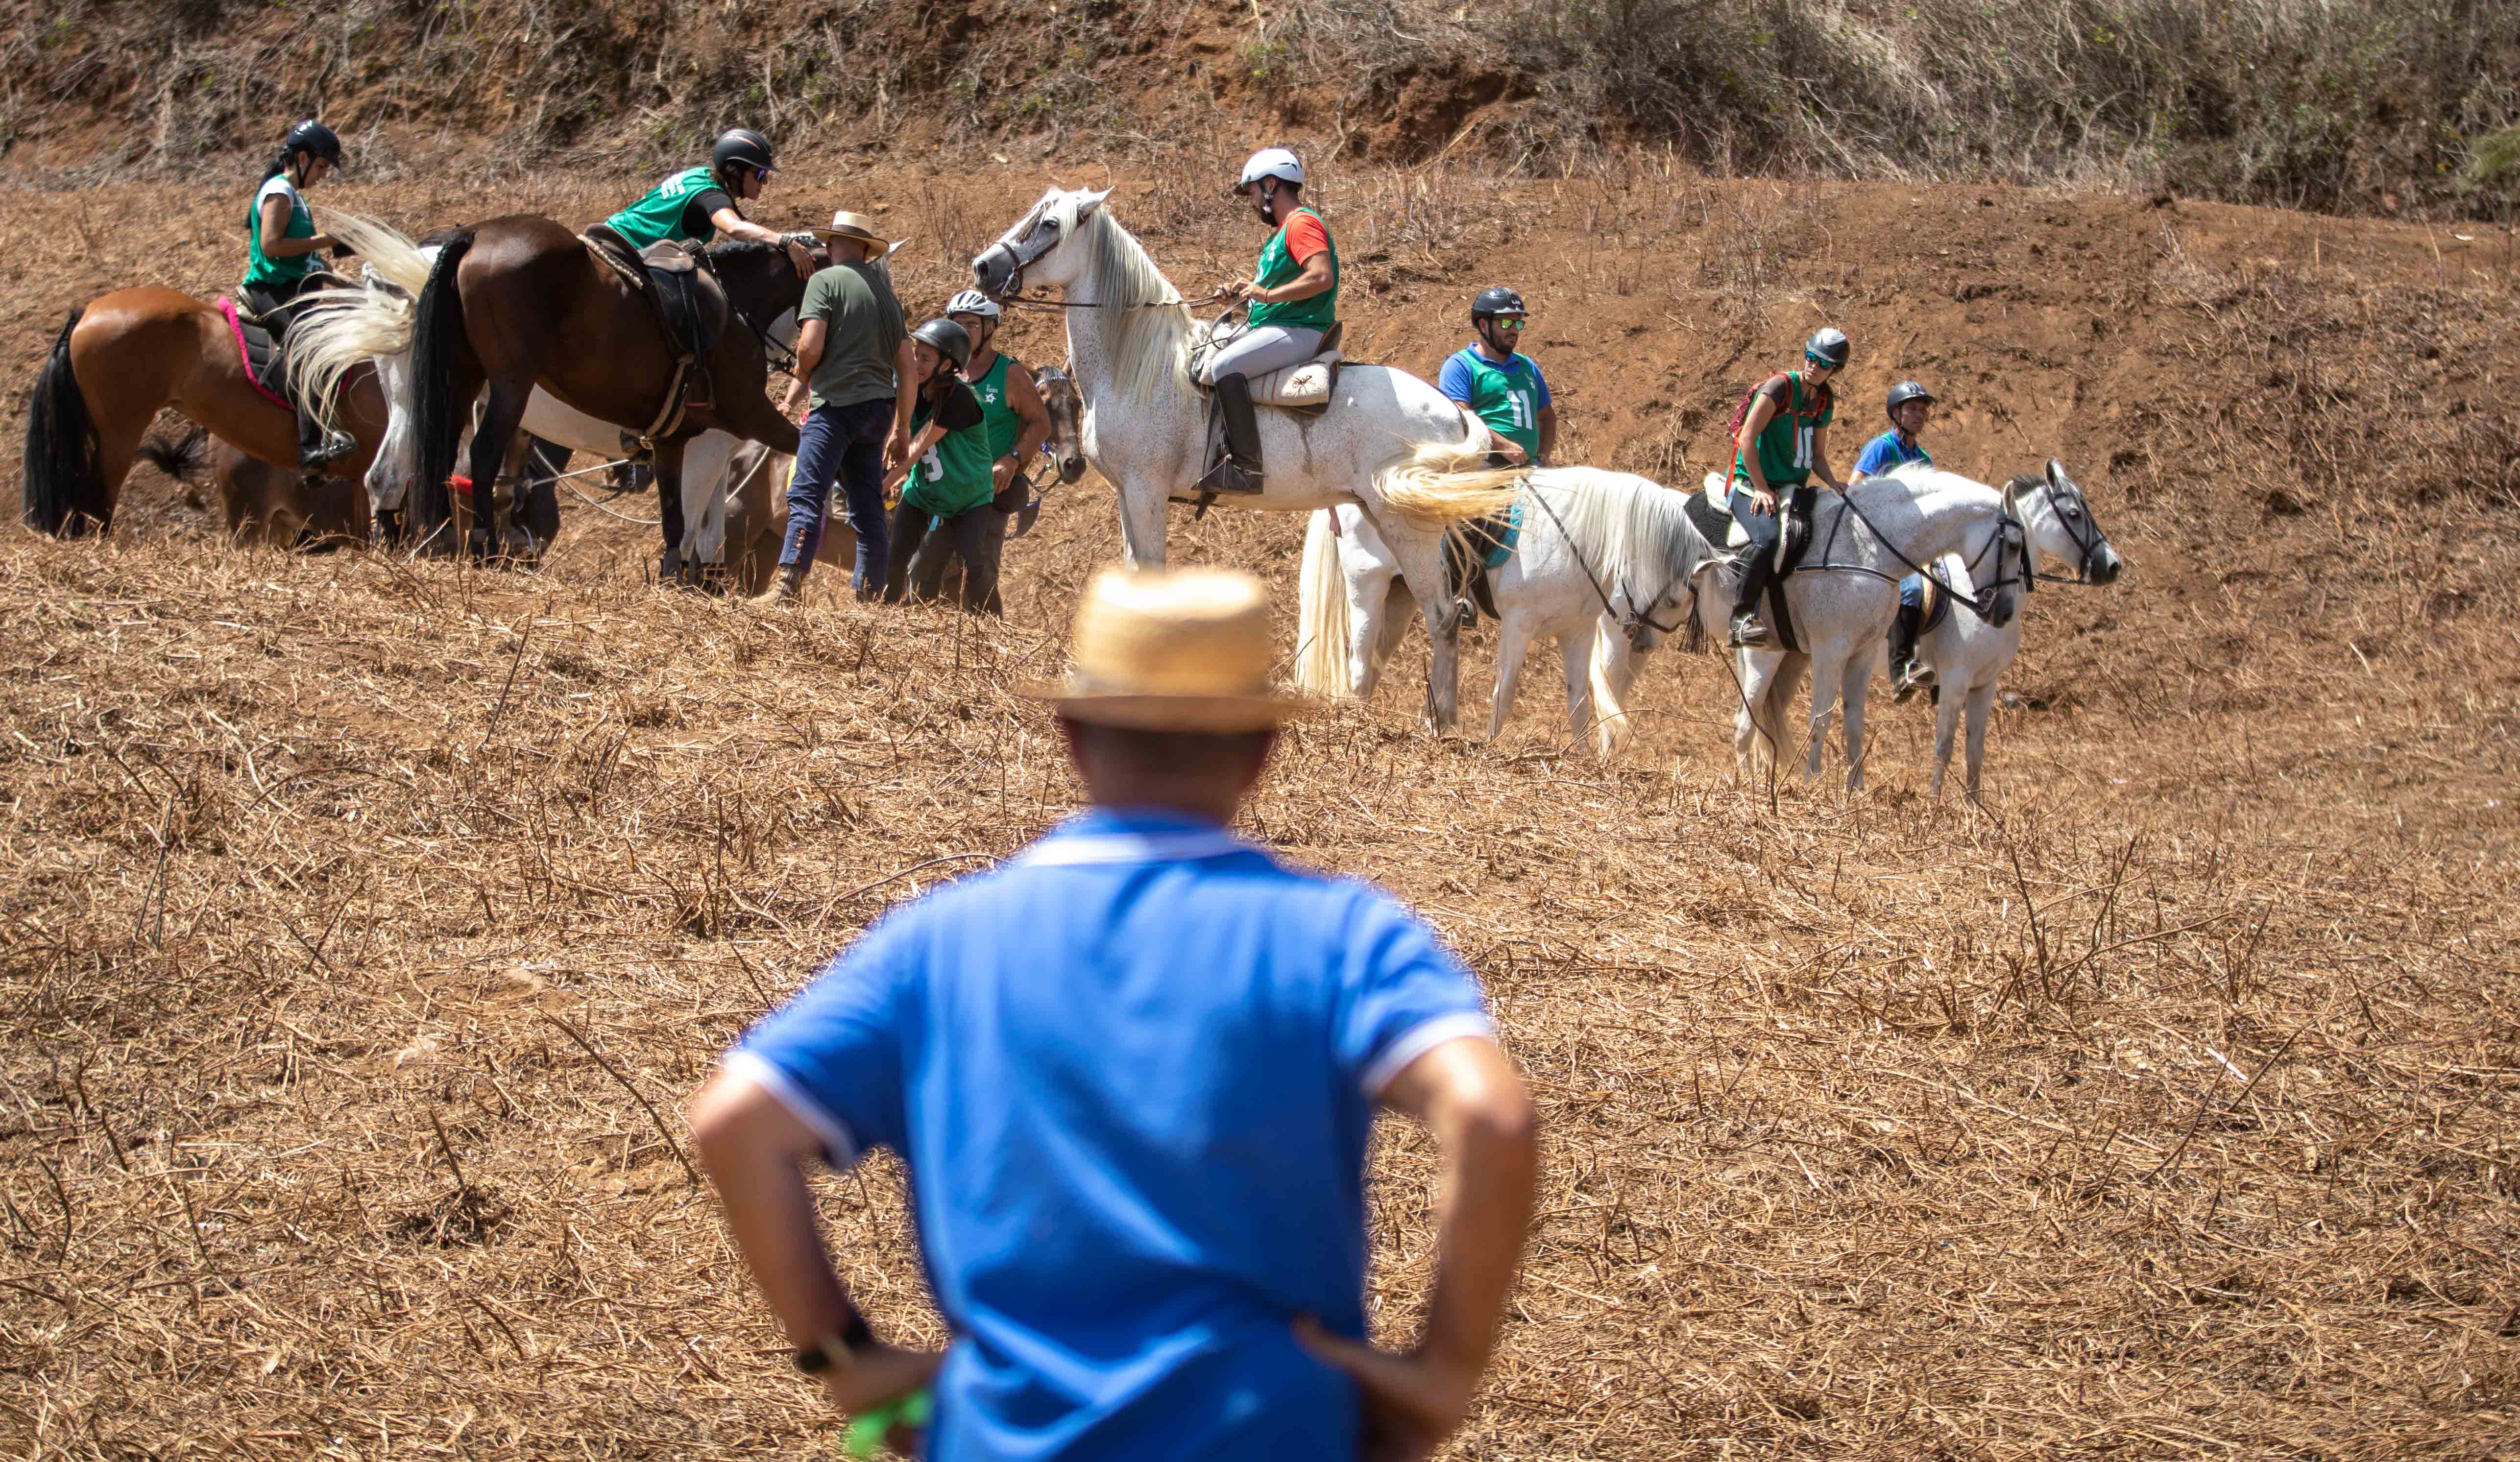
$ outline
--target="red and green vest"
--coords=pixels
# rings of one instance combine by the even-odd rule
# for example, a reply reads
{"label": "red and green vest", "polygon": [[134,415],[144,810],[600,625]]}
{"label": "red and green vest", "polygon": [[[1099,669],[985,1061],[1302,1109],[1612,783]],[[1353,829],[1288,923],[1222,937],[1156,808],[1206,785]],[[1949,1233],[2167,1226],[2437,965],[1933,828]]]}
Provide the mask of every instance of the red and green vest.
{"label": "red and green vest", "polygon": [[[1339,266],[1334,241],[1330,244],[1331,287],[1321,293],[1301,300],[1254,303],[1247,310],[1247,321],[1253,329],[1266,325],[1326,331],[1336,322],[1336,299]],[[1285,231],[1282,224],[1262,248],[1254,274],[1257,287],[1270,289],[1289,283],[1303,275],[1303,265],[1292,257],[1284,244]],[[1295,211],[1321,217],[1318,211],[1307,206]],[[1327,222],[1323,221],[1325,237],[1328,237]]]}
{"label": "red and green vest", "polygon": [[[1833,421],[1833,394],[1824,386],[1816,390],[1806,388],[1801,372],[1783,373],[1788,386],[1774,415],[1755,441],[1763,473],[1771,488],[1801,486],[1807,482],[1813,464],[1813,445],[1816,432]],[[1749,481],[1745,464],[1737,448],[1732,476],[1734,484],[1745,484]]]}
{"label": "red and green vest", "polygon": [[691,167],[666,178],[645,196],[606,220],[607,225],[640,250],[659,242],[707,242],[717,232],[712,224],[705,234],[696,233],[685,225],[689,203],[699,191],[722,187],[709,166]]}

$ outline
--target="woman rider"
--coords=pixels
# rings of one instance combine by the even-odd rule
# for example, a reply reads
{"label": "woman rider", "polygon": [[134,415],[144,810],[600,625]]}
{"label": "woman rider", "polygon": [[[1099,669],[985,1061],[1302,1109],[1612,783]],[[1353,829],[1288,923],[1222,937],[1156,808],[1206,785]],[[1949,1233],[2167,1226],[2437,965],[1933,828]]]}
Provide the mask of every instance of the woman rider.
{"label": "woman rider", "polygon": [[1783,518],[1778,509],[1778,490],[1792,489],[1798,500],[1787,509],[1808,517],[1808,479],[1815,473],[1834,491],[1846,490],[1826,460],[1827,431],[1833,417],[1833,394],[1828,383],[1844,367],[1852,351],[1846,334],[1832,327],[1823,327],[1807,340],[1805,370],[1776,374],[1754,388],[1735,437],[1736,453],[1731,487],[1731,510],[1750,541],[1731,623],[1732,643],[1741,648],[1767,645],[1771,630],[1757,618],[1760,599],[1771,580]]}
{"label": "woman rider", "polygon": [[994,348],[1002,315],[999,303],[977,289],[965,289],[949,301],[945,317],[963,328],[970,340],[970,353],[962,373],[977,400],[984,419],[981,430],[990,457],[992,503],[929,524],[929,535],[911,566],[912,595],[922,600],[938,598],[948,561],[958,554],[964,564],[961,603],[966,610],[1003,615],[999,569],[1010,514],[1024,502],[1020,465],[1038,455],[1053,426],[1028,367]]}
{"label": "woman rider", "polygon": [[1262,487],[1259,436],[1248,378],[1311,360],[1336,319],[1337,254],[1321,213],[1300,201],[1306,173],[1293,152],[1273,147],[1254,154],[1245,163],[1236,192],[1252,202],[1262,223],[1274,231],[1259,254],[1254,281],[1227,286],[1210,301],[1237,300],[1247,304],[1247,330],[1218,352],[1207,371],[1214,387],[1214,410],[1221,415],[1224,453],[1216,452],[1217,429],[1211,425],[1211,466],[1197,486],[1210,492],[1259,493]]}
{"label": "woman rider", "polygon": [[915,395],[914,438],[906,455],[886,473],[885,490],[901,489],[888,525],[892,548],[883,593],[885,603],[899,602],[908,588],[911,563],[936,519],[950,523],[976,509],[987,510],[995,492],[984,413],[975,394],[961,374],[970,361],[970,337],[962,326],[942,317],[928,319],[909,333],[912,378],[902,384]]}
{"label": "woman rider", "polygon": [[[301,191],[321,181],[341,162],[341,146],[335,131],[319,120],[307,119],[290,128],[264,174],[248,215],[248,264],[238,293],[275,340],[281,340],[295,312],[291,306],[313,279],[317,251],[336,245],[334,238],[317,232]],[[355,442],[346,432],[327,431],[301,402],[296,409],[299,465],[310,468],[325,465],[354,452]]]}
{"label": "woman rider", "polygon": [[776,166],[770,143],[760,132],[739,127],[722,134],[713,145],[711,164],[687,168],[666,178],[638,200],[606,220],[604,225],[629,244],[634,254],[659,242],[710,244],[722,240],[747,240],[784,246],[801,279],[812,274],[811,234],[783,235],[744,218],[737,201],[757,199]]}
{"label": "woman rider", "polygon": [[[1913,462],[1932,466],[1932,458],[1917,440],[1936,398],[1920,383],[1909,379],[1893,386],[1887,396],[1886,411],[1894,428],[1868,441],[1857,458],[1853,470],[1858,478],[1885,472]],[[1931,669],[1918,665],[1914,657],[1925,612],[1925,583],[1921,574],[1909,574],[1900,583],[1900,603],[1890,640],[1889,670],[1896,701],[1905,701],[1933,679]]]}

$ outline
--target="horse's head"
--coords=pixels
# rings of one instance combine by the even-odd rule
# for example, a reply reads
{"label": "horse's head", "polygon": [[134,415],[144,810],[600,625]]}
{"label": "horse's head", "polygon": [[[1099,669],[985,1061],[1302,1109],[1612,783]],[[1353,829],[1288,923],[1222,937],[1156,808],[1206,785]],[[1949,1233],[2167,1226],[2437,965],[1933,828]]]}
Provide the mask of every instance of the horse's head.
{"label": "horse's head", "polygon": [[[725,288],[730,304],[754,330],[765,332],[778,317],[800,304],[806,281],[797,274],[785,246],[747,239],[714,244],[706,250],[707,264]],[[829,248],[818,243],[810,251],[812,269],[818,270],[830,266]]]}
{"label": "horse's head", "polygon": [[2055,459],[2045,465],[2044,475],[2023,474],[2007,485],[2008,508],[2022,520],[2029,549],[2074,566],[2077,577],[2097,586],[2113,582],[2124,568],[2123,561],[2092,514],[2084,493]]}
{"label": "horse's head", "polygon": [[1082,444],[1082,397],[1073,380],[1063,368],[1044,366],[1035,377],[1037,391],[1053,425],[1046,449],[1055,460],[1060,484],[1071,485],[1082,477],[1087,465]]}
{"label": "horse's head", "polygon": [[1068,287],[1084,277],[1088,251],[1074,245],[1086,223],[1109,194],[1091,190],[1065,191],[1052,189],[995,244],[971,260],[975,288],[994,298],[1003,299],[1020,290],[1029,277],[1039,283]]}

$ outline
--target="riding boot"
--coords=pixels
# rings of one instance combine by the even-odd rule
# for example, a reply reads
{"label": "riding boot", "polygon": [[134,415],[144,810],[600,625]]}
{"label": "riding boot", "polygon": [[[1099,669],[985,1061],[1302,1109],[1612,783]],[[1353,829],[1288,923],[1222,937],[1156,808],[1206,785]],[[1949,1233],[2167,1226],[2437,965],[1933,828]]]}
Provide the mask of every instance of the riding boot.
{"label": "riding boot", "polygon": [[322,467],[352,454],[356,449],[356,442],[349,434],[337,430],[327,430],[313,414],[301,408],[296,412],[297,440],[299,466],[310,469]]}
{"label": "riding boot", "polygon": [[1215,493],[1259,494],[1263,489],[1260,443],[1254,405],[1250,399],[1248,378],[1240,374],[1219,377],[1212,391],[1210,425],[1210,467],[1197,484],[1199,491]]}
{"label": "riding boot", "polygon": [[1915,655],[1923,615],[1923,606],[1902,602],[1897,611],[1889,647],[1889,674],[1892,683],[1895,702],[1905,702],[1930,679],[1930,673],[1915,663]]}
{"label": "riding boot", "polygon": [[1760,601],[1774,572],[1774,554],[1753,551],[1741,559],[1741,574],[1731,623],[1731,642],[1735,647],[1759,647],[1769,643],[1770,630],[1757,618]]}
{"label": "riding boot", "polygon": [[810,561],[801,560],[795,563],[780,565],[777,577],[769,588],[753,598],[752,602],[766,606],[793,602],[797,600],[810,568]]}

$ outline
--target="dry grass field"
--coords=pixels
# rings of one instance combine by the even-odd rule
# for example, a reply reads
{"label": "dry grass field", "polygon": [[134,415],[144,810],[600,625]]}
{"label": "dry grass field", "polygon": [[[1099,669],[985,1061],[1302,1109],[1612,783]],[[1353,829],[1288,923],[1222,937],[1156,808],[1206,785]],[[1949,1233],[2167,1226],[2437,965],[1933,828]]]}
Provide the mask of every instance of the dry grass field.
{"label": "dry grass field", "polygon": [[[2520,706],[2510,237],[2150,200],[1971,189],[1709,183],[1641,167],[1585,181],[1495,186],[1443,170],[1332,174],[1358,352],[1432,375],[1475,284],[1509,279],[1528,292],[1574,455],[1693,482],[1740,384],[1825,316],[1858,339],[1843,454],[1871,429],[1878,390],[1914,374],[1945,393],[1937,455],[1987,479],[2062,456],[2132,565],[2117,588],[2040,592],[1991,751],[1987,809],[1924,800],[1925,712],[1876,706],[1869,791],[1733,783],[1723,666],[1665,650],[1639,681],[1639,746],[1611,769],[1567,746],[1549,673],[1498,745],[1431,739],[1415,723],[1422,648],[1406,651],[1384,695],[1295,729],[1246,829],[1299,862],[1374,878],[1421,907],[1482,974],[1546,1114],[1546,1193],[1501,1360],[1457,1457],[2494,1457],[2520,1436],[2520,1015],[2514,777]],[[693,1174],[677,1106],[733,1036],[892,903],[1012,850],[1074,804],[1048,724],[1010,686],[1055,667],[1076,586],[1117,548],[1106,493],[1090,477],[1010,550],[1006,621],[839,604],[827,571],[804,609],[776,614],[646,586],[652,531],[577,509],[543,573],[230,549],[177,490],[144,471],[109,542],[0,544],[0,1452],[55,1457],[749,1457],[829,1448],[835,1424],[794,1377]],[[220,287],[237,254],[226,196],[132,188],[9,201],[3,380],[12,413],[66,306],[114,282]],[[1049,178],[1013,162],[961,180],[907,166],[798,187],[774,217],[878,203],[910,233],[904,294],[928,303]],[[1114,203],[1185,286],[1212,283],[1251,248],[1203,154],[1113,168]],[[821,1187],[846,1269],[883,1326],[933,1338],[892,1165]],[[1396,1125],[1377,1152],[1375,1309],[1402,1342],[1427,1279],[1432,1152]],[[1173,519],[1177,557],[1250,565],[1291,594],[1301,521],[1224,512]],[[319,196],[419,229],[479,208],[471,189],[439,181]],[[501,202],[591,219],[636,180],[525,180]],[[75,273],[35,244],[58,209],[88,243]],[[1493,646],[1473,636],[1462,699],[1477,726]],[[1013,348],[1055,359],[1057,336],[1028,320]]]}

